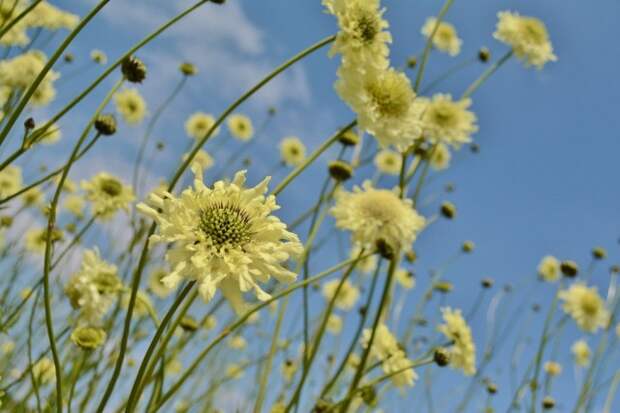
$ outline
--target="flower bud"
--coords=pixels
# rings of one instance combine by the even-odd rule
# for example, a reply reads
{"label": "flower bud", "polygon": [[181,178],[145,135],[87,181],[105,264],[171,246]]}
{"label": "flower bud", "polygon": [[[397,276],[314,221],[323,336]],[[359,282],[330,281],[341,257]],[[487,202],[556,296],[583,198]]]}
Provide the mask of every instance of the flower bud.
{"label": "flower bud", "polygon": [[543,399],[542,404],[542,406],[544,410],[550,410],[554,408],[555,406],[555,401],[551,396],[547,396]]}
{"label": "flower bud", "polygon": [[417,257],[417,255],[415,251],[414,250],[410,250],[405,253],[405,258],[409,263],[413,263],[416,261]]}
{"label": "flower bud", "polygon": [[115,117],[110,114],[102,114],[104,115],[99,115],[96,119],[94,123],[95,128],[101,135],[108,136],[113,135],[116,131],[117,126]]}
{"label": "flower bud", "polygon": [[197,322],[193,317],[189,316],[185,316],[180,320],[179,324],[182,329],[187,332],[192,332],[196,331],[199,327],[198,323]]}
{"label": "flower bud", "polygon": [[99,328],[89,327],[76,327],[71,334],[71,341],[75,344],[81,348],[85,350],[92,350],[97,348],[101,346],[105,341],[107,336],[104,330]]}
{"label": "flower bud", "polygon": [[353,174],[353,170],[351,166],[347,163],[343,161],[339,160],[329,162],[328,168],[330,175],[335,180],[340,182],[345,181],[351,178]]}
{"label": "flower bud", "polygon": [[442,347],[435,349],[433,356],[433,359],[436,364],[441,367],[444,367],[448,365],[450,361],[450,354],[448,350]]}
{"label": "flower bud", "polygon": [[374,407],[376,406],[378,401],[376,391],[372,386],[366,385],[368,386],[364,386],[361,390],[361,397],[364,402],[367,406]]}
{"label": "flower bud", "polygon": [[592,254],[593,258],[596,259],[601,260],[606,258],[607,256],[607,251],[602,247],[598,246],[594,248],[593,247]]}
{"label": "flower bud", "polygon": [[406,63],[408,68],[410,69],[414,69],[416,67],[417,63],[417,58],[416,56],[412,56],[408,58]]}
{"label": "flower bud", "polygon": [[491,56],[491,54],[490,50],[486,47],[483,47],[479,49],[478,56],[479,60],[483,63],[484,63],[488,62]]}
{"label": "flower bud", "polygon": [[560,267],[561,271],[564,275],[564,276],[572,278],[576,276],[578,273],[578,266],[575,262],[570,260],[566,260],[561,263]]}
{"label": "flower bud", "polygon": [[354,146],[358,144],[360,139],[359,135],[353,131],[349,129],[343,133],[338,137],[339,142],[343,145],[346,146]]}
{"label": "flower bud", "polygon": [[469,241],[465,241],[462,246],[462,251],[465,253],[469,253],[473,251],[475,247],[475,244],[471,241],[467,240]]}
{"label": "flower bud", "polygon": [[482,287],[486,289],[490,288],[493,286],[494,282],[495,281],[491,278],[484,278],[481,282]]}
{"label": "flower bud", "polygon": [[134,56],[129,56],[123,60],[121,66],[121,71],[126,80],[132,83],[141,83],[145,79],[147,70],[146,67],[142,61]]}
{"label": "flower bud", "polygon": [[456,213],[456,206],[450,202],[445,202],[440,206],[440,211],[443,216],[448,219],[452,219],[455,217]]}
{"label": "flower bud", "polygon": [[34,129],[36,125],[34,119],[31,117],[30,117],[26,119],[24,123],[24,127],[26,130],[30,130]]}
{"label": "flower bud", "polygon": [[179,67],[179,69],[183,75],[188,76],[192,76],[196,75],[198,71],[197,70],[196,66],[188,62],[183,62]]}

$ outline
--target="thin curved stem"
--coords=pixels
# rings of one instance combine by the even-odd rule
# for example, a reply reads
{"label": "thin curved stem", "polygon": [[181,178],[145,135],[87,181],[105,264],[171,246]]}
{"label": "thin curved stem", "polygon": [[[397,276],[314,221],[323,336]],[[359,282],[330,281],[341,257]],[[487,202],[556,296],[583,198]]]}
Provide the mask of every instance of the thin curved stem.
{"label": "thin curved stem", "polygon": [[507,61],[513,56],[513,51],[512,49],[509,51],[496,62],[485,71],[484,71],[482,75],[471,84],[462,95],[462,99],[468,98],[493,74]]}
{"label": "thin curved stem", "polygon": [[[12,20],[8,24],[1,26],[0,35],[0,40],[7,33],[20,21],[38,5],[43,0],[35,0],[18,15]],[[14,4],[15,6],[19,3],[16,0]],[[14,10],[11,10],[11,14],[12,12]]]}

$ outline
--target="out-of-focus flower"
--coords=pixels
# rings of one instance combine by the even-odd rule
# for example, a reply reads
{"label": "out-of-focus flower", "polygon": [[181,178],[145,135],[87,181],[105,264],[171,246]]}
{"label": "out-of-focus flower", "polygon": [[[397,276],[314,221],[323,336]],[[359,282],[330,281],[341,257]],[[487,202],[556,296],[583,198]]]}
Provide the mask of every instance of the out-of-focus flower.
{"label": "out-of-focus flower", "polygon": [[415,100],[415,105],[419,106],[418,111],[422,114],[421,117],[423,129],[423,136],[430,141],[434,143],[441,142],[458,149],[462,144],[471,142],[471,135],[478,130],[476,123],[477,119],[475,114],[468,109],[471,105],[471,99],[467,98],[455,102],[449,94],[436,94],[430,99],[421,97]]}
{"label": "out-of-focus flower", "polygon": [[399,175],[402,163],[402,156],[397,152],[387,149],[382,150],[375,156],[374,163],[378,170],[383,173],[391,175]]}
{"label": "out-of-focus flower", "polygon": [[136,125],[142,122],[148,112],[146,102],[136,88],[128,88],[118,92],[114,95],[114,99],[117,111],[121,116],[125,122],[131,125]]}
{"label": "out-of-focus flower", "polygon": [[543,257],[538,267],[538,273],[541,279],[547,282],[554,282],[560,279],[560,261],[556,258],[552,256],[548,255],[548,256]]}
{"label": "out-of-focus flower", "polygon": [[[452,24],[442,21],[437,28],[432,42],[434,47],[442,51],[447,53],[451,56],[455,56],[459,54],[461,47],[462,41],[458,36],[456,29]],[[426,37],[430,38],[437,24],[437,19],[434,17],[428,17],[420,32]]]}
{"label": "out-of-focus flower", "polygon": [[228,117],[227,124],[230,132],[232,136],[242,141],[249,141],[253,137],[254,131],[252,123],[250,118],[244,115],[238,114],[234,114]]}
{"label": "out-of-focus flower", "polygon": [[109,219],[120,209],[127,211],[135,198],[133,191],[131,187],[123,184],[119,179],[105,172],[101,172],[93,177],[88,181],[82,181],[81,186],[85,191],[85,198],[93,204],[93,213],[104,219]]}
{"label": "out-of-focus flower", "polygon": [[504,11],[498,13],[498,21],[495,32],[493,36],[502,42],[507,44],[512,47],[514,54],[527,66],[534,66],[540,70],[547,62],[556,60],[546,27],[542,21],[534,17],[520,16],[517,12]]}
{"label": "out-of-focus flower", "polygon": [[280,143],[280,152],[281,158],[284,163],[289,166],[298,166],[304,162],[306,155],[306,148],[302,141],[298,137],[290,136],[282,139]]}
{"label": "out-of-focus flower", "polygon": [[470,328],[462,315],[460,310],[447,307],[442,309],[444,324],[438,325],[438,330],[453,343],[449,348],[450,358],[450,365],[455,368],[463,370],[464,374],[469,375],[475,374],[476,370],[476,351]]}
{"label": "out-of-focus flower", "polygon": [[[188,136],[197,140],[202,139],[207,133],[214,125],[216,120],[212,115],[201,112],[196,112],[190,116],[187,120],[185,124],[185,131]],[[216,136],[219,132],[219,127],[212,133],[211,137]]]}
{"label": "out-of-focus flower", "polygon": [[[351,310],[356,303],[359,297],[359,289],[356,287],[347,280],[345,280],[335,300],[334,304],[336,307],[346,311]],[[337,288],[340,283],[340,279],[336,279],[323,284],[323,295],[327,300],[331,300],[336,292]]]}
{"label": "out-of-focus flower", "polygon": [[573,354],[575,363],[581,367],[586,367],[590,364],[591,350],[588,344],[585,340],[578,340],[572,345],[571,350]]}
{"label": "out-of-focus flower", "polygon": [[563,310],[572,317],[580,328],[587,332],[595,332],[599,327],[604,328],[607,326],[610,316],[609,311],[605,308],[605,303],[598,293],[596,287],[588,287],[582,283],[575,283],[569,288],[558,293],[559,298],[564,301]]}

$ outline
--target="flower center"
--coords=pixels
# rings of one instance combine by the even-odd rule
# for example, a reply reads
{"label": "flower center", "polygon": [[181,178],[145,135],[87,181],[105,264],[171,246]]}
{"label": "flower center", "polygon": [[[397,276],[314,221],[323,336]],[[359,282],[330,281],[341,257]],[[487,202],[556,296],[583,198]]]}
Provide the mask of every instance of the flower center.
{"label": "flower center", "polygon": [[545,43],[547,39],[547,35],[543,25],[535,19],[525,19],[523,22],[523,32],[525,37],[529,43],[536,44],[541,44]]}
{"label": "flower center", "polygon": [[100,186],[101,191],[111,197],[115,197],[121,194],[122,190],[122,184],[115,179],[110,178],[106,178],[101,181]]}
{"label": "flower center", "polygon": [[251,228],[252,226],[251,218],[245,210],[236,205],[226,202],[218,202],[207,206],[201,210],[199,228],[204,235],[211,240],[218,249],[225,245],[234,247],[242,245],[250,241],[252,234]]}
{"label": "flower center", "polygon": [[364,215],[369,218],[379,221],[386,224],[395,222],[401,217],[401,209],[400,200],[393,192],[386,190],[375,190],[360,194],[359,206]]}
{"label": "flower center", "polygon": [[585,294],[582,298],[581,306],[584,313],[585,313],[590,316],[591,316],[595,315],[598,311],[599,307],[598,302],[594,296],[590,294]]}
{"label": "flower center", "polygon": [[358,15],[355,21],[354,26],[354,30],[356,37],[364,43],[368,44],[372,43],[377,35],[380,31],[380,23],[375,14],[367,10],[360,9],[357,11]]}
{"label": "flower center", "polygon": [[434,123],[438,125],[444,127],[448,127],[456,125],[456,119],[455,112],[452,107],[444,104],[442,105],[435,105],[431,108],[430,113],[430,117]]}
{"label": "flower center", "polygon": [[413,93],[409,85],[398,73],[389,72],[385,77],[378,79],[372,81],[366,85],[366,90],[370,96],[377,110],[382,116],[393,117],[400,117],[405,115],[408,111],[413,98]]}

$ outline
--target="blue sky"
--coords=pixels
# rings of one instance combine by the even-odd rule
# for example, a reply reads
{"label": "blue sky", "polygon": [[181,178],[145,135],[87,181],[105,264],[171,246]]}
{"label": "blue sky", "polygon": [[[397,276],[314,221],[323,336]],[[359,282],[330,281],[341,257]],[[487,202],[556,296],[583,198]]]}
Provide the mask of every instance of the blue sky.
{"label": "blue sky", "polygon": [[[540,18],[547,24],[558,60],[539,71],[524,68],[517,60],[511,60],[472,97],[481,130],[473,137],[482,149],[475,155],[465,148],[454,156],[451,168],[432,178],[423,194],[422,213],[430,217],[443,199],[457,204],[458,218],[450,222],[441,220],[421,236],[416,245],[420,258],[414,267],[420,288],[424,286],[429,268],[435,268],[457,251],[464,240],[474,240],[476,252],[463,258],[448,271],[448,278],[456,286],[447,303],[467,309],[477,294],[481,277],[493,277],[500,286],[507,283],[518,286],[515,302],[522,300],[541,257],[547,254],[576,261],[584,268],[589,265],[591,247],[598,245],[608,248],[611,261],[617,259],[620,228],[617,158],[620,150],[619,84],[616,80],[620,51],[614,44],[619,35],[620,2],[609,0],[587,3],[571,0],[517,0],[507,1],[456,1],[445,19],[455,25],[464,42],[461,54],[455,58],[432,52],[423,85],[455,64],[473,57],[481,46],[490,47],[494,59],[506,52],[506,47],[492,38],[497,11],[509,9]],[[319,1],[290,0],[230,1],[225,7],[206,6],[139,53],[149,66],[149,75],[141,89],[151,105],[151,110],[170,93],[179,77],[176,66],[185,59],[195,63],[200,71],[162,119],[154,137],[166,141],[169,149],[150,171],[153,182],[169,172],[188,142],[182,127],[187,115],[198,110],[217,113],[279,63],[337,29],[333,18],[323,13]],[[279,112],[260,135],[249,180],[256,183],[277,161],[276,143],[285,135],[298,135],[311,149],[354,116],[337,97],[332,86],[338,61],[327,57],[326,50],[313,54],[241,108],[259,126],[271,105]],[[77,57],[76,65],[87,62],[90,49],[101,48],[113,59],[157,25],[190,3],[186,1],[136,1],[111,3],[96,22],[85,30],[71,49]],[[437,14],[443,2],[426,0],[411,1],[385,0],[394,41],[391,54],[395,67],[422,50],[424,40],[418,31],[427,17]],[[135,152],[143,130],[122,125],[118,136],[102,143],[89,160],[76,168],[75,177],[87,177],[103,168],[112,169],[129,180]],[[298,189],[310,186],[318,189],[328,157],[324,158],[279,197],[284,220],[293,217],[312,203],[315,192]],[[477,62],[441,84],[437,91],[458,95],[486,68]],[[98,96],[84,102],[75,114],[61,122],[67,142],[97,103]],[[492,368],[488,374],[501,385],[495,404],[504,409],[510,394],[505,364]],[[563,410],[571,408],[574,385],[567,357],[565,373],[555,391],[556,399],[568,398]],[[99,69],[92,68],[88,75],[72,79],[57,100],[62,103],[87,83]],[[531,303],[549,304],[552,289],[538,287],[525,300],[524,319]],[[40,159],[55,164],[66,157],[66,146],[60,145],[39,154]],[[63,0],[55,3],[82,15],[94,1]],[[593,281],[606,291],[609,261],[598,265]],[[477,339],[483,340],[484,322],[482,316],[472,323]],[[463,383],[457,375],[446,372],[440,379],[443,384]],[[446,183],[454,183],[456,191],[447,195],[441,190]],[[218,155],[225,159],[237,146],[228,145]],[[578,333],[570,328],[565,348]],[[419,297],[414,293],[406,308],[412,308]],[[409,398],[422,396],[422,384]],[[336,258],[336,252],[326,255],[326,262]],[[401,403],[395,393],[390,403]]]}

